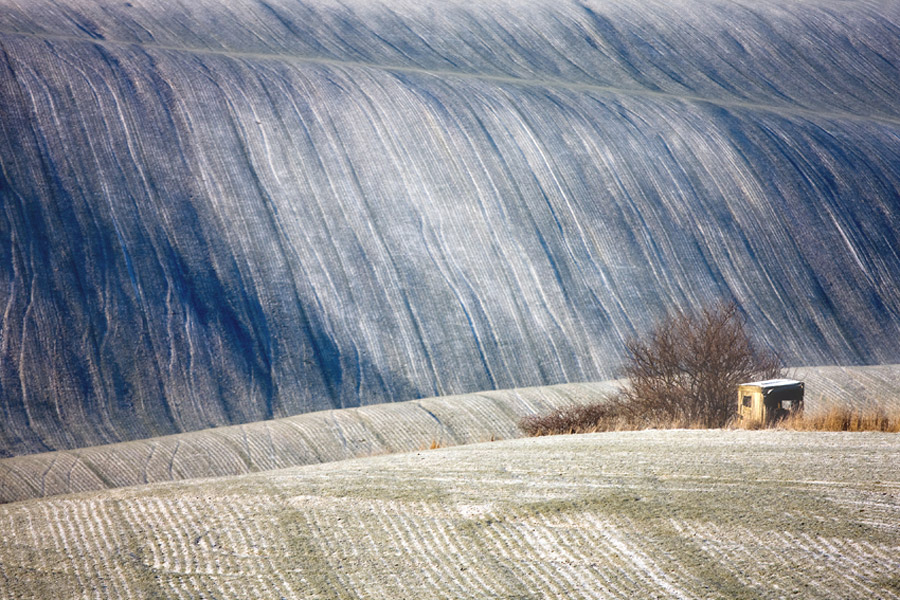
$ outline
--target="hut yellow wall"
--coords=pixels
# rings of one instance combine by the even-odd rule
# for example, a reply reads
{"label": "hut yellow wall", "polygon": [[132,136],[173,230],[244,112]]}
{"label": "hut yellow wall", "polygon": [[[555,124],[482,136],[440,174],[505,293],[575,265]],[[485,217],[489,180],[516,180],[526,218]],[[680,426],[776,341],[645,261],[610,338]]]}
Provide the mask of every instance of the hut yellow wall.
{"label": "hut yellow wall", "polygon": [[[762,391],[758,386],[739,386],[738,395],[738,413],[743,421],[751,421],[764,422],[766,414]],[[751,403],[749,407],[743,406],[743,400],[744,396],[751,396]]]}
{"label": "hut yellow wall", "polygon": [[752,398],[752,419],[761,422],[765,422],[766,418],[766,411],[762,391],[754,392]]}

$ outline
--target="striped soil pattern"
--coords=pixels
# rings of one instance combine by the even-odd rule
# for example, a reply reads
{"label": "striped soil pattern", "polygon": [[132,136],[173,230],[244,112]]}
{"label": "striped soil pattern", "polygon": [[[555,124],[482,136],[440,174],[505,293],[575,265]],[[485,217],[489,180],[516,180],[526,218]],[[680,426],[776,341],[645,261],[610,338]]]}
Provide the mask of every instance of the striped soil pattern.
{"label": "striped soil pattern", "polygon": [[381,454],[517,437],[523,434],[516,425],[523,416],[545,412],[564,405],[595,401],[614,389],[614,381],[514,389],[303,414],[288,418],[110,445],[24,456],[0,460],[0,502],[20,501],[30,498],[183,479],[232,475]]}
{"label": "striped soil pattern", "polygon": [[674,430],[531,438],[353,460],[222,479],[172,483],[0,505],[0,597],[5,598],[414,598],[759,598],[898,599],[900,589],[900,437],[893,434],[820,433]]}
{"label": "striped soil pattern", "polygon": [[[668,314],[734,299],[759,343],[780,351],[789,365],[900,363],[900,2],[891,0],[246,0],[0,0],[0,457],[68,450],[385,402],[615,377],[623,342]],[[233,450],[227,462],[264,460],[266,438],[249,458],[241,435],[214,443]],[[164,453],[155,457],[147,478],[183,468]]]}
{"label": "striped soil pattern", "polygon": [[900,412],[900,368],[896,365],[875,365],[868,366],[842,367],[838,366],[824,367],[806,367],[793,370],[792,376],[806,382],[806,410],[826,412],[833,407],[847,407],[857,410],[879,409],[891,413]]}
{"label": "striped soil pattern", "polygon": [[[97,447],[24,456],[0,460],[0,503],[61,494],[203,477],[228,476],[381,454],[521,437],[517,423],[523,416],[545,412],[568,404],[595,402],[617,386],[613,381],[496,391],[304,414],[288,418]],[[861,367],[821,367],[792,369],[791,375],[806,381],[806,412],[826,411],[835,406],[847,406],[859,409],[878,408],[893,412],[900,411],[900,365]]]}

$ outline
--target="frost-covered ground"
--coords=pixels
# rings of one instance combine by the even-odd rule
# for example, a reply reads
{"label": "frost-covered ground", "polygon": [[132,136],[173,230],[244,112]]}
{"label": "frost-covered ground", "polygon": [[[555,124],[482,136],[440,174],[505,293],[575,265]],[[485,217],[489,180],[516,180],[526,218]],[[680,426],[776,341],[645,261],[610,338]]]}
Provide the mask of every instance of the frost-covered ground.
{"label": "frost-covered ground", "polygon": [[567,405],[595,401],[616,388],[613,381],[494,391],[304,414],[281,419],[110,445],[0,459],[0,502],[162,481],[232,475],[381,454],[518,437],[522,435],[517,422],[524,416],[544,413]]}
{"label": "frost-covered ground", "polygon": [[[520,437],[523,433],[517,425],[523,416],[546,413],[563,406],[601,401],[605,394],[615,391],[620,382],[610,381],[494,391],[304,414],[287,418],[102,446],[0,459],[0,502],[163,481],[232,475],[402,451]],[[880,409],[892,414],[900,414],[900,365],[886,365],[867,367],[820,367],[792,369],[788,374],[806,381],[806,413],[826,412],[836,406],[862,410]]]}
{"label": "frost-covered ground", "polygon": [[0,598],[381,598],[625,598],[636,600],[655,598],[724,599],[749,598],[900,599],[900,435],[867,433],[818,433],[674,430],[531,438],[361,459],[231,478],[175,483],[0,505]]}

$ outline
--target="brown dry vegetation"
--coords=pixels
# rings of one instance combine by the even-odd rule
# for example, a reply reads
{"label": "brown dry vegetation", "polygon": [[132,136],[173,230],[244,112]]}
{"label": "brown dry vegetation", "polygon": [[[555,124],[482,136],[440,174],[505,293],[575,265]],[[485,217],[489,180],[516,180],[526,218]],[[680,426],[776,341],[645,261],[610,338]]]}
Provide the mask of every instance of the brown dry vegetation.
{"label": "brown dry vegetation", "polygon": [[775,428],[798,431],[847,431],[851,432],[870,431],[896,433],[900,432],[900,413],[891,414],[882,410],[871,410],[867,411],[835,407],[826,412],[794,415],[775,424]]}
{"label": "brown dry vegetation", "polygon": [[617,398],[613,397],[597,403],[588,405],[575,405],[558,409],[546,414],[526,417],[520,421],[520,426],[527,435],[536,436],[593,433],[613,431],[634,431],[650,429],[699,429],[707,427],[703,422],[683,420],[661,416],[629,414],[621,411]]}
{"label": "brown dry vegetation", "polygon": [[[581,406],[572,406],[558,409],[548,414],[529,417],[522,420],[519,424],[528,435],[535,436],[655,429],[693,429],[710,428],[702,422],[648,417],[640,418],[617,412],[616,398],[610,401]],[[734,421],[728,423],[726,427],[738,429],[761,429],[770,428],[797,431],[861,432],[865,431],[893,433],[900,433],[900,412],[891,413],[881,409],[861,410],[833,407],[827,411],[795,415],[768,426],[764,423],[754,422],[738,423]]]}

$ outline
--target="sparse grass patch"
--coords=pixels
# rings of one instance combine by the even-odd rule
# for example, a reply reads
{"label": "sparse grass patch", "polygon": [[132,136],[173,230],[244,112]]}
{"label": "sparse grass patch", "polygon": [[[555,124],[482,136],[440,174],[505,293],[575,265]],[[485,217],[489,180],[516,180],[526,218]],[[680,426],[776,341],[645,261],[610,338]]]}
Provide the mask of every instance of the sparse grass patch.
{"label": "sparse grass patch", "polygon": [[774,426],[778,429],[782,429],[798,431],[846,431],[853,432],[870,431],[894,433],[900,432],[900,413],[890,414],[882,410],[857,410],[849,408],[835,407],[826,412],[820,413],[794,415],[779,422]]}
{"label": "sparse grass patch", "polygon": [[429,444],[424,444],[418,447],[416,451],[433,450],[448,447],[448,444],[445,444],[443,440],[433,439]]}

